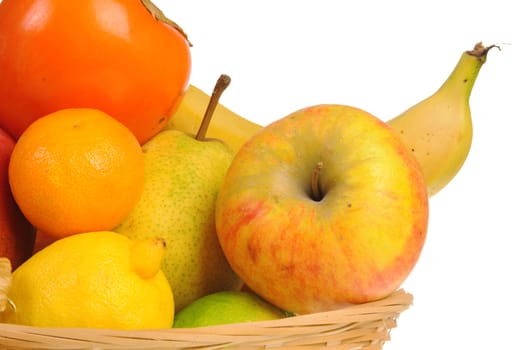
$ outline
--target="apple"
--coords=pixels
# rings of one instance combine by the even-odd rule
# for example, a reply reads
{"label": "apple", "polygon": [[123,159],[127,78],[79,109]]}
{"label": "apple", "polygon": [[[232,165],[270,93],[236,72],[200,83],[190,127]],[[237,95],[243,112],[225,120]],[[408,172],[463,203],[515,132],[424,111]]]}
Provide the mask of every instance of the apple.
{"label": "apple", "polygon": [[425,241],[428,226],[429,208],[426,185],[418,162],[399,137],[380,119],[360,109],[345,105],[327,104],[311,106],[297,111],[266,126],[245,143],[235,156],[229,168],[219,192],[216,205],[216,223],[219,240],[228,261],[250,290],[282,309],[299,314],[333,310],[352,304],[362,303],[383,298],[398,289],[417,263]]}
{"label": "apple", "polygon": [[0,257],[8,257],[14,270],[17,267],[31,256],[35,239],[35,229],[24,216],[15,202],[10,189],[8,178],[8,167],[10,158],[15,142],[4,130],[0,129]]}
{"label": "apple", "polygon": [[39,229],[37,229],[35,235],[35,240],[32,252],[32,254],[34,254],[43,249],[60,238],[55,237]]}

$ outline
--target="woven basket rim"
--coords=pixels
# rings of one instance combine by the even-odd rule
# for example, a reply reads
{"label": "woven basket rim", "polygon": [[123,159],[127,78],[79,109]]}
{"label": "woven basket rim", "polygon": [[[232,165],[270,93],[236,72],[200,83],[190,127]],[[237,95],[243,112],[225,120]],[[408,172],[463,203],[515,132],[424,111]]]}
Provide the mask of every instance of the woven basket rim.
{"label": "woven basket rim", "polygon": [[396,321],[400,314],[412,304],[413,296],[401,289],[389,296],[374,302],[351,306],[337,310],[297,316],[276,320],[194,328],[183,328],[140,330],[124,330],[73,328],[44,328],[0,323],[0,349],[84,349],[91,348],[100,350],[107,349],[186,349],[190,348],[203,349],[218,349],[223,347],[249,349],[262,349],[271,347],[281,349],[333,348],[354,349],[381,349],[384,342],[390,339],[390,330],[397,326]]}
{"label": "woven basket rim", "polygon": [[[251,322],[193,328],[178,328],[139,330],[124,330],[89,328],[49,328],[0,323],[0,349],[69,349],[73,350],[86,349],[108,350],[119,349],[135,350],[140,349],[218,349],[222,348],[259,349],[273,348],[280,349],[313,349],[320,348],[364,350],[381,349],[384,343],[390,339],[390,330],[396,326],[399,315],[413,304],[413,296],[403,289],[398,289],[387,297],[366,303],[352,305],[334,310],[293,316],[275,320]],[[10,276],[5,274],[5,260],[0,259],[0,285],[0,300],[7,301],[5,285]]]}

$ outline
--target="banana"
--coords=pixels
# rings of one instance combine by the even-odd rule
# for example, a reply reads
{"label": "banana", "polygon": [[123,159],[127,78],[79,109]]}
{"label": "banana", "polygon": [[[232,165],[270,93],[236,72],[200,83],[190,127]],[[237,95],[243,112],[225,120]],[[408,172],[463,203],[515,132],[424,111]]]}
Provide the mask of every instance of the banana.
{"label": "banana", "polygon": [[[215,107],[207,132],[207,137],[222,140],[235,152],[253,135],[263,127],[237,114],[223,105],[218,103]],[[190,84],[180,104],[172,115],[164,129],[176,129],[193,135],[197,134],[211,98],[208,94],[194,85]]]}
{"label": "banana", "polygon": [[488,51],[496,45],[486,47],[479,43],[471,50],[463,52],[452,72],[436,92],[387,122],[413,152],[421,166],[427,186],[429,197],[433,196],[447,185],[457,174],[466,160],[471,147],[473,132],[472,119],[469,102],[471,92],[481,67],[486,61]]}
{"label": "banana", "polygon": [[[413,152],[422,167],[430,198],[446,186],[459,171],[468,155],[472,140],[472,120],[469,103],[470,94],[481,67],[485,63],[488,51],[496,45],[486,47],[479,43],[471,50],[463,52],[450,76],[435,93],[387,122]],[[222,140],[236,152],[251,137],[259,130],[262,126],[240,116],[218,102],[208,129],[208,136]],[[208,94],[191,83],[181,103],[164,129],[175,129],[196,135],[211,98]]]}

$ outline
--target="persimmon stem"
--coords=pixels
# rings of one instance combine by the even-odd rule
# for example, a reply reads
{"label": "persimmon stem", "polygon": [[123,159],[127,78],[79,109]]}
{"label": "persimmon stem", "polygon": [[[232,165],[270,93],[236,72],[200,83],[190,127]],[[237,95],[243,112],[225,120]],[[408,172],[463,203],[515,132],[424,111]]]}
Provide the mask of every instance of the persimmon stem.
{"label": "persimmon stem", "polygon": [[190,47],[194,45],[189,41],[188,36],[180,26],[176,23],[164,15],[164,13],[150,0],[141,0],[142,3],[155,19],[162,22],[175,29],[184,37]]}
{"label": "persimmon stem", "polygon": [[323,162],[319,161],[316,165],[316,166],[312,173],[311,178],[311,187],[313,199],[316,201],[320,201],[322,198],[322,194],[320,190],[320,186],[319,181],[320,173],[323,167]]}
{"label": "persimmon stem", "polygon": [[211,120],[215,109],[217,107],[220,98],[222,94],[229,85],[232,79],[226,74],[222,74],[218,79],[215,86],[210,98],[208,105],[197,133],[194,139],[202,141],[204,140]]}

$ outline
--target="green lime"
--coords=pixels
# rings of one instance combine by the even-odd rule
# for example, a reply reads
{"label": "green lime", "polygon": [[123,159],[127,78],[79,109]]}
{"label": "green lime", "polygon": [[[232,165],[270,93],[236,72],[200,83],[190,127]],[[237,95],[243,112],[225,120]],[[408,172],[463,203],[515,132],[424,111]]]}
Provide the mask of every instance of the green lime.
{"label": "green lime", "polygon": [[236,323],[256,321],[274,320],[286,317],[287,314],[273,305],[267,302],[252,292],[238,291],[222,291],[203,296],[176,313],[174,320],[173,328],[186,328]]}

